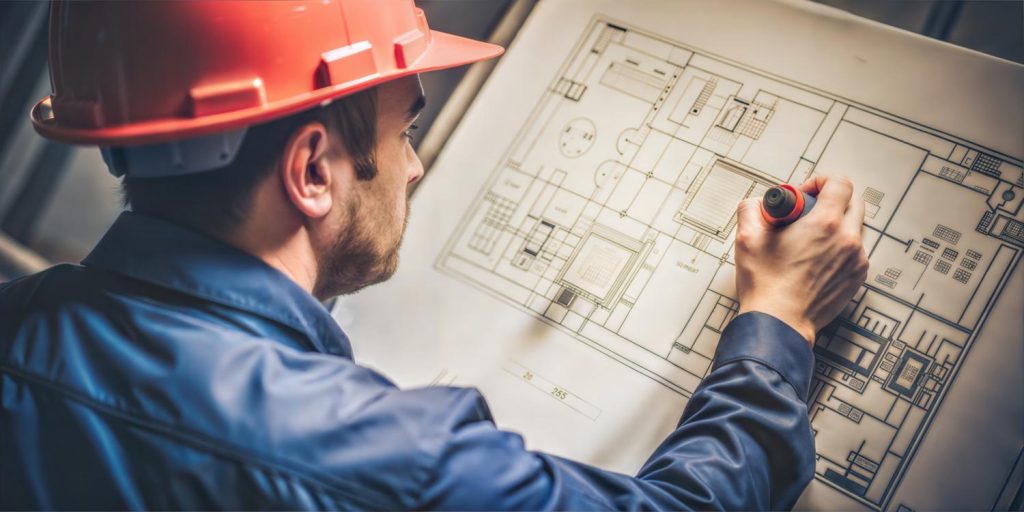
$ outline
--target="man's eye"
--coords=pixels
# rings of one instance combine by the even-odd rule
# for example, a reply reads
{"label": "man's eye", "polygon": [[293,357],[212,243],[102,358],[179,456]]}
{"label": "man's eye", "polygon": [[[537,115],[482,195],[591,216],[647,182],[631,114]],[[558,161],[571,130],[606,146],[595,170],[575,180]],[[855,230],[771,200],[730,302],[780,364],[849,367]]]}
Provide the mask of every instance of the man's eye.
{"label": "man's eye", "polygon": [[411,125],[408,129],[403,132],[403,134],[410,142],[412,141],[414,137],[414,133],[413,132],[419,128],[417,125]]}

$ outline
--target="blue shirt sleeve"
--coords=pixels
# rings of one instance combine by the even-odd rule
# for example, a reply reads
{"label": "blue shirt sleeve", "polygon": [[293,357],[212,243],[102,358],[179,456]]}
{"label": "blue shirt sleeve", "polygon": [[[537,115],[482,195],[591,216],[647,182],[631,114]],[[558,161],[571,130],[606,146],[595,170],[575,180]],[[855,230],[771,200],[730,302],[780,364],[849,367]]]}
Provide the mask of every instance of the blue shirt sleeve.
{"label": "blue shirt sleeve", "polygon": [[635,476],[623,475],[553,456],[527,451],[518,435],[498,430],[491,421],[480,420],[479,410],[486,407],[479,395],[466,422],[458,423],[442,450],[421,499],[422,509],[529,509],[533,510],[616,509],[790,509],[813,475],[814,447],[805,404],[814,360],[809,344],[788,325],[766,314],[753,312],[737,316],[723,333],[711,371],[691,397],[678,427],[669,435]]}

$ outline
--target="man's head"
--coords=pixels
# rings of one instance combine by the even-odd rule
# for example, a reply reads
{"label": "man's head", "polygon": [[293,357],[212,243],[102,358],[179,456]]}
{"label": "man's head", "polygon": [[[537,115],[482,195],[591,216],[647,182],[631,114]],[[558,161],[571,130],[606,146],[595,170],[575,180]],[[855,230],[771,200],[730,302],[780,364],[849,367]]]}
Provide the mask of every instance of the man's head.
{"label": "man's head", "polygon": [[425,102],[417,76],[397,79],[335,101],[330,104],[250,128],[234,162],[225,168],[192,175],[158,178],[126,178],[123,184],[126,203],[137,211],[191,226],[256,254],[280,268],[307,285],[319,299],[350,292],[391,277],[397,267],[398,251],[408,213],[408,186],[422,177],[423,169],[410,144],[412,124]]}
{"label": "man's head", "polygon": [[407,186],[422,176],[422,168],[409,143],[408,129],[424,102],[417,74],[465,65],[501,55],[502,47],[429,29],[425,13],[410,0],[308,0],[301,2],[113,2],[56,0],[50,10],[50,83],[53,91],[32,108],[32,125],[42,136],[63,142],[100,146],[112,173],[125,176],[125,200],[133,209],[203,230],[258,257],[283,272],[319,298],[352,291],[387,278],[395,270],[398,247],[407,216]]}
{"label": "man's head", "polygon": [[[309,219],[311,240],[318,253],[318,276],[314,290],[314,296],[324,297],[353,292],[365,286],[387,280],[397,269],[398,251],[408,218],[408,188],[422,177],[424,169],[411,144],[413,124],[426,102],[418,78],[405,78],[382,84],[376,90],[376,142],[373,152],[375,175],[369,179],[357,169],[355,161],[348,154],[343,139],[324,148],[325,154],[316,159],[315,142],[322,139],[322,125],[310,124],[295,132],[286,147],[284,162],[290,162],[290,168],[283,169],[285,189],[295,208]],[[315,173],[311,166],[320,166],[321,170]]]}

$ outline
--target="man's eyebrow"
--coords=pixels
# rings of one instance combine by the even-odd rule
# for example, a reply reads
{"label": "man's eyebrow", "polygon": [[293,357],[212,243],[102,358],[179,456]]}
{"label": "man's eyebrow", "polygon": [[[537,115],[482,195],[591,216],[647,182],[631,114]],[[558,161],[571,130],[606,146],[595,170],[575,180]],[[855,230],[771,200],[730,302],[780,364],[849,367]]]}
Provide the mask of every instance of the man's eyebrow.
{"label": "man's eyebrow", "polygon": [[412,120],[416,118],[426,105],[426,97],[421,92],[413,102],[410,106],[407,112],[407,120]]}

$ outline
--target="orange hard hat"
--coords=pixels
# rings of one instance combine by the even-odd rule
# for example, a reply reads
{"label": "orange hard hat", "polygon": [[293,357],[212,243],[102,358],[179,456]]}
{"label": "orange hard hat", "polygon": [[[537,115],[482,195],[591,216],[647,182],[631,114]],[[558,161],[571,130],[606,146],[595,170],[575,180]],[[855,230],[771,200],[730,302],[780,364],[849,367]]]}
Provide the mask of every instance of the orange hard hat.
{"label": "orange hard hat", "polygon": [[311,1],[241,2],[200,1],[190,2],[59,2],[52,5],[50,16],[50,69],[53,94],[39,102],[31,111],[32,123],[41,135],[64,142],[110,146],[150,145],[235,130],[302,111],[328,101],[399,77],[466,64],[500,55],[502,47],[430,30],[422,10],[415,7],[412,0],[317,0]]}

